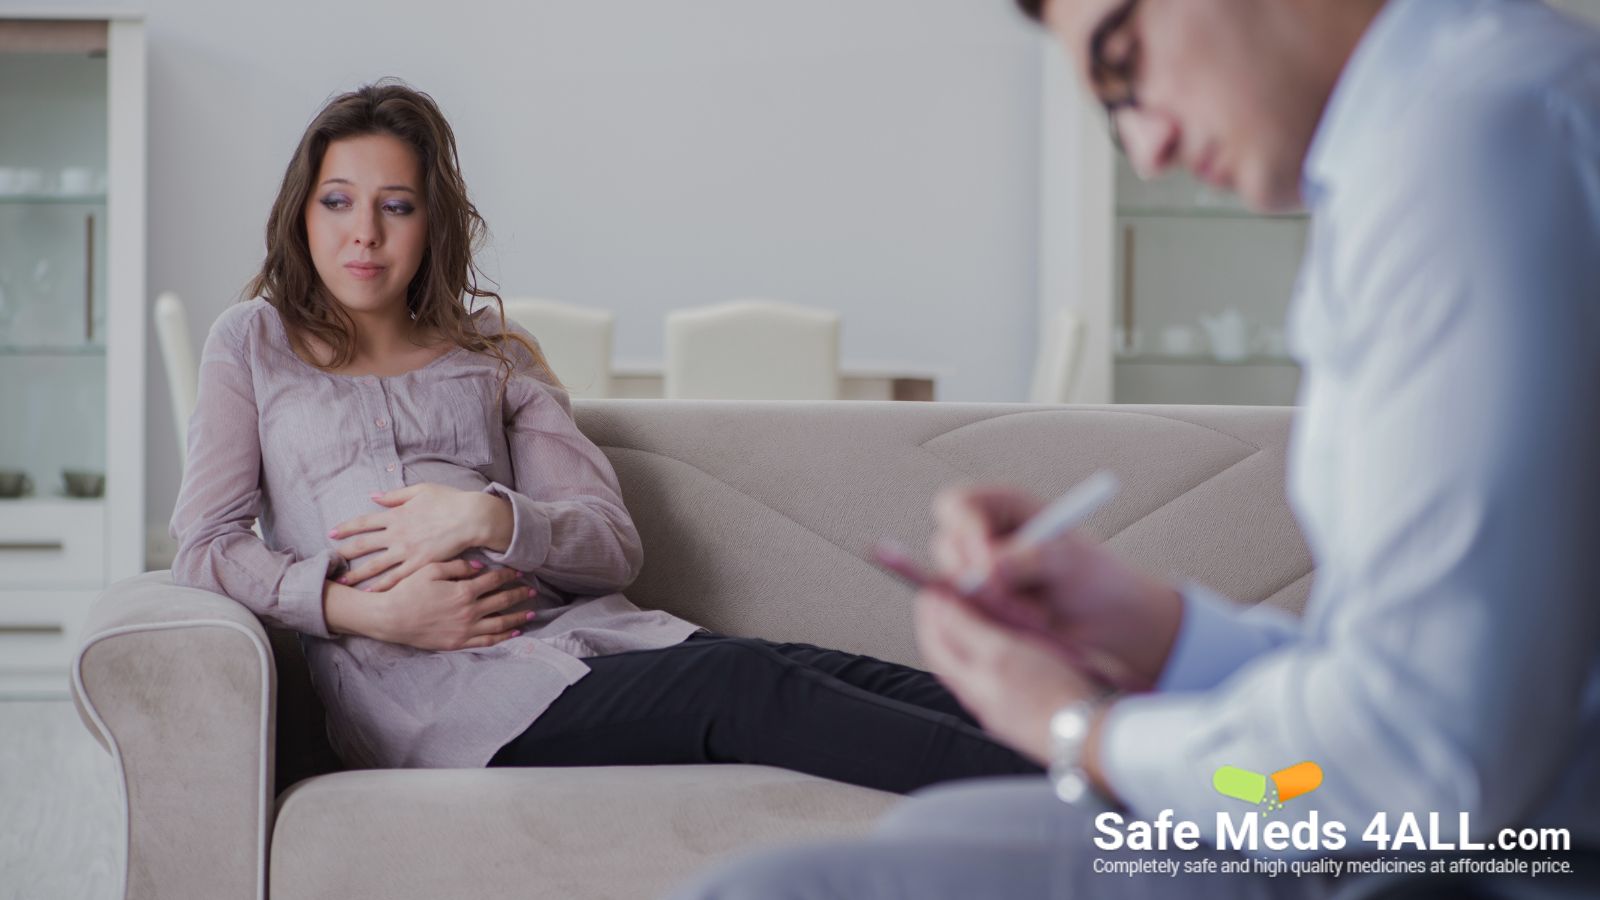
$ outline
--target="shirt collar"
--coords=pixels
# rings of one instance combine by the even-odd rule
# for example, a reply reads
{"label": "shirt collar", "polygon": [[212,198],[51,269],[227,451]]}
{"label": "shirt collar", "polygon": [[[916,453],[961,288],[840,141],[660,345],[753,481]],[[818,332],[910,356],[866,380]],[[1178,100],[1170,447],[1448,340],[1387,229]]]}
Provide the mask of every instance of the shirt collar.
{"label": "shirt collar", "polygon": [[1499,3],[1507,0],[1389,0],[1365,32],[1343,70],[1319,122],[1302,171],[1302,193],[1308,206],[1315,208],[1358,156],[1358,151],[1386,131],[1416,94],[1407,88],[1413,75],[1428,67],[1438,27],[1481,8],[1485,3]]}

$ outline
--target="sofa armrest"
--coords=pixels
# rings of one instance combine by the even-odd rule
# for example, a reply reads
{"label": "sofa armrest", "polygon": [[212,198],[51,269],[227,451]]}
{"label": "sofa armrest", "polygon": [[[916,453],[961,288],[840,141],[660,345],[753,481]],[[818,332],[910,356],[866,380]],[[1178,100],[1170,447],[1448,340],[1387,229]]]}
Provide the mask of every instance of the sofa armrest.
{"label": "sofa armrest", "polygon": [[273,787],[276,677],[270,644],[262,625],[248,609],[223,595],[173,585],[168,572],[155,572],[118,582],[101,595],[90,611],[72,673],[72,693],[85,724],[112,755],[119,775],[125,846],[124,896],[128,898],[264,898],[267,844],[274,810]]}

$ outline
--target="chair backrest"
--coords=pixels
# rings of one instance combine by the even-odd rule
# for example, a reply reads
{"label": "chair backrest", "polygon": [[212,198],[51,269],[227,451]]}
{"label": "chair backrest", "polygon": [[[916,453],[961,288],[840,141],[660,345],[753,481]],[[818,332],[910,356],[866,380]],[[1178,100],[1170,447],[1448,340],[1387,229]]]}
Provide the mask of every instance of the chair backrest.
{"label": "chair backrest", "polygon": [[574,398],[603,399],[612,394],[612,352],[615,316],[609,311],[591,309],[548,300],[528,298],[514,298],[504,300],[506,317],[521,325],[534,335],[556,375]]}
{"label": "chair backrest", "polygon": [[835,312],[770,301],[752,300],[674,311],[666,317],[663,392],[668,399],[776,400],[830,400],[839,398],[839,366],[840,316]]}
{"label": "chair backrest", "polygon": [[179,296],[169,291],[159,295],[155,303],[154,316],[157,337],[169,386],[169,392],[181,464],[186,465],[188,423],[196,405],[199,370],[196,351],[192,342],[185,309]]}
{"label": "chair backrest", "polygon": [[1041,332],[1036,354],[1035,366],[1029,401],[1038,404],[1067,404],[1081,364],[1082,350],[1085,328],[1083,316],[1071,310],[1061,310],[1051,316]]}

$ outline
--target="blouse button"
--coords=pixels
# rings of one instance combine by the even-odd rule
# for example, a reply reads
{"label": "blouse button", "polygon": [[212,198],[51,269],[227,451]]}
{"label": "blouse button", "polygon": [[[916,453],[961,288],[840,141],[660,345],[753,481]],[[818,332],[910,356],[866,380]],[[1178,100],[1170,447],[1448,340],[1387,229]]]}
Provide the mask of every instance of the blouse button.
{"label": "blouse button", "polygon": [[380,429],[385,428],[387,424],[386,420],[382,418],[375,419],[375,425]]}
{"label": "blouse button", "polygon": [[386,471],[391,473],[395,471],[396,467],[394,463],[391,463],[386,466]]}

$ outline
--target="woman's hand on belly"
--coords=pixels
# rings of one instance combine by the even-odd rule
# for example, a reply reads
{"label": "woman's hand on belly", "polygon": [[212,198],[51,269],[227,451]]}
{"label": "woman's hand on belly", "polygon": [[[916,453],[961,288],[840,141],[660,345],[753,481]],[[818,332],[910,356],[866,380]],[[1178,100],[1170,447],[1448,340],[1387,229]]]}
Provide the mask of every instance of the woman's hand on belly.
{"label": "woman's hand on belly", "polygon": [[518,635],[534,614],[524,611],[507,614],[506,610],[536,594],[534,589],[522,584],[509,585],[519,574],[512,569],[483,570],[482,564],[460,560],[427,564],[388,591],[371,595],[381,607],[371,638],[424,650],[446,651],[493,646]]}
{"label": "woman's hand on belly", "polygon": [[376,577],[369,590],[390,591],[427,564],[452,560],[470,547],[504,544],[495,538],[511,534],[512,514],[509,503],[495,495],[458,489],[438,484],[417,484],[384,494],[373,494],[373,500],[385,509],[342,522],[328,534],[333,539],[347,539],[336,549],[353,567],[337,581],[351,586]]}

